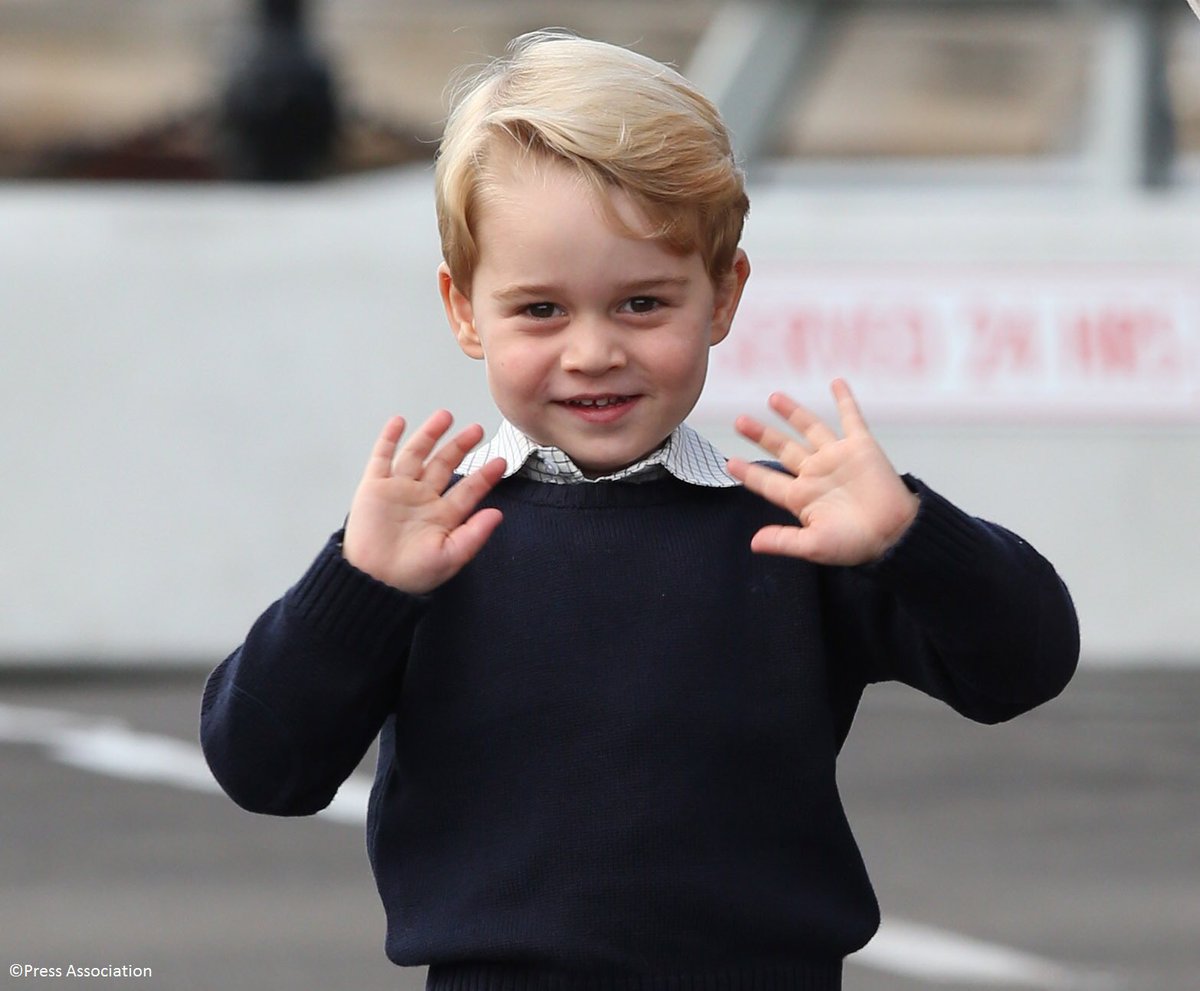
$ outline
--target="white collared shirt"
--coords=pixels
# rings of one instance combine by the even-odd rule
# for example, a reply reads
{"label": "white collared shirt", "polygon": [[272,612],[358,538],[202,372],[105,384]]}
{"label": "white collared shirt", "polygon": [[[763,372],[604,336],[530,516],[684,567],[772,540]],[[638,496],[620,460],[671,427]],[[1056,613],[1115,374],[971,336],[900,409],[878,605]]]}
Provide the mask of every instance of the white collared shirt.
{"label": "white collared shirt", "polygon": [[503,419],[497,432],[485,446],[469,454],[457,469],[463,475],[476,470],[493,458],[502,457],[507,463],[504,478],[516,474],[523,477],[554,484],[612,481],[639,482],[660,478],[665,473],[690,484],[707,487],[732,487],[741,484],[725,471],[726,459],[710,442],[686,424],[679,425],[657,449],[638,461],[615,472],[595,478],[588,478],[565,452],[555,447],[539,445],[508,421]]}

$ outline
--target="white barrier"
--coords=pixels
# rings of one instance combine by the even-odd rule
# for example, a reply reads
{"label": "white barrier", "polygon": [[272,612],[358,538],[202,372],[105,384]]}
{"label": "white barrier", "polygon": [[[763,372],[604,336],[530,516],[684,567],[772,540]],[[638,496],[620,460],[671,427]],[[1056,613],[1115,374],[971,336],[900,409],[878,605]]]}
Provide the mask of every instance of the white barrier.
{"label": "white barrier", "polygon": [[[0,375],[4,412],[0,528],[0,663],[215,661],[239,640],[252,618],[297,576],[345,511],[379,423],[395,410],[415,418],[444,405],[464,421],[494,422],[479,365],[461,356],[445,326],[433,279],[438,258],[428,169],[300,189],[19,185],[0,187]],[[1088,662],[1188,662],[1200,656],[1200,629],[1193,603],[1200,586],[1200,426],[1197,422],[1191,272],[1200,273],[1200,203],[1173,198],[1102,203],[1031,194],[989,201],[981,194],[850,195],[772,187],[755,190],[746,244],[762,278],[750,280],[742,323],[715,353],[711,392],[693,420],[729,450],[747,451],[728,427],[730,414],[771,384],[807,399],[846,354],[826,346],[824,361],[738,379],[736,371],[794,281],[796,297],[829,301],[836,269],[843,301],[891,279],[914,300],[959,299],[972,271],[1000,296],[1042,306],[1115,286],[1173,316],[1167,338],[1135,334],[1135,374],[1122,402],[1094,402],[1105,390],[1062,391],[1041,367],[1035,380],[1009,367],[999,401],[982,402],[954,376],[895,390],[889,377],[846,371],[898,467],[915,472],[974,512],[1002,521],[1022,533],[1055,561],[1077,595]],[[1138,362],[1162,344],[1182,362],[1179,379],[1154,379],[1162,367]],[[1052,341],[1051,324],[1036,325],[1033,343]],[[1018,330],[1003,354],[1025,355]],[[1163,278],[1176,296],[1154,294]],[[1041,390],[1026,404],[1021,389]]]}

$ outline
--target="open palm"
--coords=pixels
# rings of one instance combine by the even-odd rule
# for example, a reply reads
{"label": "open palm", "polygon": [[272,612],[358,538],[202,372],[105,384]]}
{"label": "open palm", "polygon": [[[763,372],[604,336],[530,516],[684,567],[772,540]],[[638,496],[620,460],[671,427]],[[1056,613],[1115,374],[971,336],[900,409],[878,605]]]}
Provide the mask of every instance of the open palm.
{"label": "open palm", "polygon": [[766,426],[749,416],[738,417],[735,428],[774,457],[787,472],[737,459],[730,459],[728,471],[750,490],[793,514],[800,525],[766,526],[753,536],[751,547],[755,552],[793,556],[820,563],[852,566],[876,560],[897,542],[916,516],[918,499],[901,480],[870,431],[847,384],[839,379],[831,385],[843,431],[841,438],[815,414],[780,392],[769,398],[770,407],[788,422],[794,435]]}
{"label": "open palm", "polygon": [[479,502],[501,477],[506,463],[497,458],[446,490],[456,468],[482,437],[482,428],[475,424],[464,429],[434,453],[434,448],[453,422],[450,413],[442,409],[434,414],[398,449],[406,425],[402,417],[393,417],[385,426],[374,447],[353,500],[343,542],[343,554],[352,565],[399,590],[414,594],[429,592],[450,578],[476,555],[501,520],[501,512],[493,508],[474,511]]}

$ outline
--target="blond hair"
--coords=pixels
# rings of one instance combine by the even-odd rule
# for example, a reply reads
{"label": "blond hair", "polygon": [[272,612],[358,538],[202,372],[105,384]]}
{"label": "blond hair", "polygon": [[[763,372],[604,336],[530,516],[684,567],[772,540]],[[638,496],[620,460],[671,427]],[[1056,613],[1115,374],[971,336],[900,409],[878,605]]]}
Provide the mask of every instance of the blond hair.
{"label": "blond hair", "polygon": [[[498,151],[567,163],[596,194],[611,223],[623,233],[658,240],[679,254],[699,253],[714,284],[724,279],[732,267],[748,207],[743,174],[735,161],[728,133],[716,107],[675,70],[630,50],[556,31],[537,31],[514,39],[506,54],[460,87],[445,128],[435,168],[437,215],[444,259],[456,284],[469,290],[479,253],[473,232],[482,198],[502,179],[495,166]],[[610,200],[614,188],[624,191],[648,223],[648,230],[634,231],[618,215]]]}

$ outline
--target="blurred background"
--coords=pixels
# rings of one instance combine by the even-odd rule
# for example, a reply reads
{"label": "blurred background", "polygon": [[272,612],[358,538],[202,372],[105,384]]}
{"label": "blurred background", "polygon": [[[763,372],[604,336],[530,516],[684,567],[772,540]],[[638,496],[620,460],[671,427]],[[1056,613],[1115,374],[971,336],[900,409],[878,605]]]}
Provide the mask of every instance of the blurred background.
{"label": "blurred background", "polygon": [[1075,595],[1083,626],[1083,671],[1065,698],[1014,726],[980,731],[897,689],[872,692],[844,757],[843,786],[890,923],[848,973],[848,987],[1195,987],[1200,896],[1193,872],[1198,843],[1200,490],[1200,25],[1183,0],[539,0],[389,0],[0,0],[0,466],[0,768],[0,946],[9,964],[158,964],[136,987],[394,987],[398,974],[382,958],[382,922],[364,860],[355,784],[341,819],[286,824],[252,819],[213,795],[193,747],[199,686],[266,604],[293,582],[342,518],[375,433],[393,411],[417,419],[438,406],[494,427],[481,369],[459,353],[440,313],[431,163],[455,72],[485,62],[522,31],[556,25],[632,47],[678,66],[721,105],[748,171],[752,208],[744,242],[755,267],[733,335],[714,351],[708,390],[692,421],[729,453],[748,453],[729,425],[779,387],[823,409],[829,379],[846,375],[898,468],[919,475],[970,511],[1013,527],[1054,561]]}

